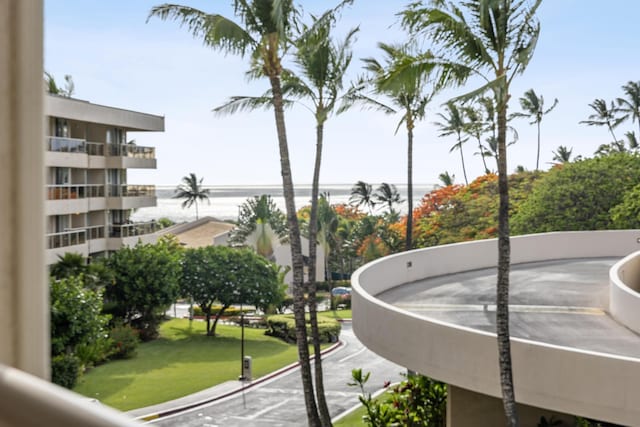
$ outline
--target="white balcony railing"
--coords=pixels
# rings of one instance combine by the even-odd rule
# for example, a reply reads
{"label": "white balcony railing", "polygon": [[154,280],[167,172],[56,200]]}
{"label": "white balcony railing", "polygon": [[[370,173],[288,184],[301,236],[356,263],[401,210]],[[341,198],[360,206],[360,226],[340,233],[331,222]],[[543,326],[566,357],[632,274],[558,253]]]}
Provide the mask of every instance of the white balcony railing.
{"label": "white balcony railing", "polygon": [[99,225],[97,226],[90,226],[86,227],[86,231],[88,240],[100,239],[105,237],[105,226],[103,225]]}
{"label": "white balcony railing", "polygon": [[19,370],[0,364],[0,421],[0,425],[7,426],[33,427],[46,425],[55,426],[112,427],[133,427],[142,425],[123,414],[102,404],[96,403],[84,397]]}
{"label": "white balcony railing", "polygon": [[82,244],[86,243],[86,229],[77,230],[79,229],[56,233],[51,233],[46,235],[47,245],[47,249],[53,249],[60,248]]}
{"label": "white balcony railing", "polygon": [[104,156],[104,143],[92,142],[88,142],[86,143],[87,149],[87,154],[94,156]]}

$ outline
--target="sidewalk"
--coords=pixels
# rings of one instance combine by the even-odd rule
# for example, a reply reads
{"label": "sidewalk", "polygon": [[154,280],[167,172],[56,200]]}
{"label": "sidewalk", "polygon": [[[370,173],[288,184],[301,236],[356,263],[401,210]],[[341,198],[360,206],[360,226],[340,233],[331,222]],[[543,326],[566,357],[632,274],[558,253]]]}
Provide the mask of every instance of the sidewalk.
{"label": "sidewalk", "polygon": [[[142,408],[134,409],[125,413],[136,419],[143,421],[148,421],[170,415],[223,399],[267,381],[297,368],[300,364],[296,362],[285,367],[254,380],[245,382],[237,381],[228,381],[198,392],[173,400]],[[323,356],[340,348],[344,344],[340,341],[321,352]]]}

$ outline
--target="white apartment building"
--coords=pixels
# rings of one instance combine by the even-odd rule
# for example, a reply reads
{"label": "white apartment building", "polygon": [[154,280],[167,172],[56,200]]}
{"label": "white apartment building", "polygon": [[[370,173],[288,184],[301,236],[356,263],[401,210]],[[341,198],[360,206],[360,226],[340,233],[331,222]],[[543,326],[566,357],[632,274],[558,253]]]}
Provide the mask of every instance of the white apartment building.
{"label": "white apartment building", "polygon": [[155,241],[155,223],[134,223],[129,219],[133,209],[156,205],[155,186],[130,184],[127,178],[127,170],[133,168],[156,168],[155,148],[139,146],[127,136],[127,132],[154,131],[164,131],[164,117],[94,104],[86,101],[53,95],[46,95],[44,100],[45,122],[45,163],[46,265],[54,264],[65,252],[79,253],[87,257],[95,257],[117,249],[124,245],[134,245],[140,240],[146,243]]}

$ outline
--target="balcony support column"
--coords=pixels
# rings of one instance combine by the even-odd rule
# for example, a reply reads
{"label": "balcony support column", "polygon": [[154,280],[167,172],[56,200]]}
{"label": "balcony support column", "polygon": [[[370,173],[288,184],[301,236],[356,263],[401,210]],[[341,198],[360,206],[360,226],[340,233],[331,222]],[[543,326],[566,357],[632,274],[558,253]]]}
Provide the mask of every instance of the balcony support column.
{"label": "balcony support column", "polygon": [[12,366],[43,378],[49,378],[49,327],[48,288],[46,279],[44,259],[44,172],[43,59],[43,0],[0,0],[0,180],[3,184],[0,194],[0,226],[3,231],[0,238],[0,363]]}

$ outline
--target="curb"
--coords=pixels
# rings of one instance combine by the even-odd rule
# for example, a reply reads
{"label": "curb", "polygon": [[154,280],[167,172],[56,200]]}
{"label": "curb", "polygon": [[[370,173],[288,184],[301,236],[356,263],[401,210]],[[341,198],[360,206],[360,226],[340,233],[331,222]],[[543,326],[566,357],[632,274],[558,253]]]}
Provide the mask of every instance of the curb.
{"label": "curb", "polygon": [[[253,381],[246,385],[242,385],[235,389],[217,396],[208,398],[192,403],[179,406],[169,409],[136,417],[133,419],[140,421],[151,421],[195,408],[199,406],[217,401],[228,397],[251,388],[292,370],[298,367],[301,363],[295,362],[280,369],[270,373]],[[344,345],[342,341],[339,341],[321,352],[321,355],[324,356],[336,350],[340,347]],[[309,361],[313,361],[312,355]]]}

